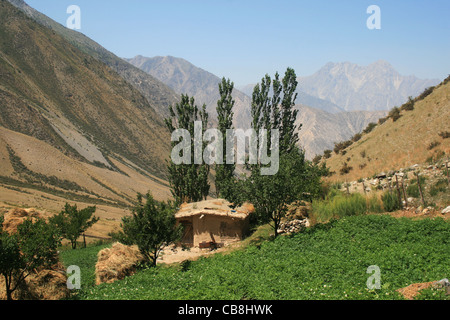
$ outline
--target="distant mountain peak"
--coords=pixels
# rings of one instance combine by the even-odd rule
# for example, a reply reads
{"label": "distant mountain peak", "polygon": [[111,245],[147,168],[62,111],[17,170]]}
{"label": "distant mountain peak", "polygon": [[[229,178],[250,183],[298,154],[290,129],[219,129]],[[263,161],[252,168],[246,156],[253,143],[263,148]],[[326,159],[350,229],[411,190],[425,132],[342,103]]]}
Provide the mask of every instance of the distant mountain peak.
{"label": "distant mountain peak", "polygon": [[369,111],[382,110],[388,110],[395,106],[400,105],[407,101],[409,96],[417,96],[426,88],[438,84],[440,81],[436,79],[420,79],[414,76],[401,76],[390,63],[384,60],[378,60],[366,66],[362,66],[351,62],[329,62],[313,75],[306,77],[299,78],[301,85],[301,90],[314,97],[331,102],[343,109],[347,111],[365,110]]}

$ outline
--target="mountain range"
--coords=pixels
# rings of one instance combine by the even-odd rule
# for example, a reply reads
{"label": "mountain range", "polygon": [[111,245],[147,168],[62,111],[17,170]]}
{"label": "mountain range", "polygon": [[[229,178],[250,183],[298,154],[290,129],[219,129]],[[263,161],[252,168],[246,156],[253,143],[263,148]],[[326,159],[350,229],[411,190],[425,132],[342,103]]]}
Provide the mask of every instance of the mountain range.
{"label": "mountain range", "polygon": [[[183,93],[194,96],[198,105],[205,104],[214,121],[220,78],[182,59],[168,56],[148,58],[140,56],[130,59],[121,59],[81,33],[68,29],[30,7],[23,0],[0,0],[0,178],[1,202],[11,202],[26,206],[36,206],[57,211],[66,200],[99,205],[100,216],[107,217],[96,228],[104,227],[112,219],[116,225],[125,211],[116,211],[133,203],[136,194],[151,190],[157,200],[170,198],[170,190],[166,178],[166,161],[170,154],[170,134],[164,124],[164,118],[168,116],[168,107],[177,103]],[[309,159],[333,147],[334,142],[345,140],[362,131],[367,125],[386,115],[386,106],[392,102],[377,102],[385,89],[391,101],[402,101],[436,82],[400,76],[384,62],[376,62],[364,76],[363,67],[347,64],[329,64],[310,77],[299,78],[300,88],[296,107],[299,111],[300,143]],[[235,108],[235,128],[249,128],[250,118],[251,86],[234,90]],[[349,94],[348,103],[343,103],[341,97]],[[118,212],[117,218],[111,218],[111,212]],[[379,90],[371,96],[365,91]],[[390,79],[376,80],[383,75]],[[364,104],[372,98],[373,104]],[[362,106],[357,108],[358,98]]]}
{"label": "mountain range", "polygon": [[[296,107],[299,111],[298,124],[303,124],[299,134],[299,144],[305,151],[306,157],[310,159],[328,149],[332,149],[335,142],[345,140],[360,132],[371,122],[376,122],[385,115],[387,111],[357,111],[347,112],[333,103],[310,95],[300,90]],[[206,104],[207,110],[214,118],[216,114],[216,107],[219,96],[218,85],[221,79],[217,76],[194,65],[184,59],[170,56],[149,58],[140,56],[125,60],[156,78],[172,88],[176,93],[192,95],[199,105]],[[235,88],[233,95],[235,100],[234,117],[235,127],[245,129],[250,127],[251,118],[250,114],[252,89],[254,84],[243,88],[244,92]]]}
{"label": "mountain range", "polygon": [[414,76],[402,76],[387,61],[379,60],[367,66],[361,66],[350,62],[334,63],[328,63],[318,71],[312,75],[299,78],[300,89],[307,94],[330,102],[338,106],[345,111],[362,111],[389,110],[395,106],[399,106],[406,102],[410,96],[414,97],[418,95],[426,88],[439,84],[440,80],[436,79],[419,79]]}
{"label": "mountain range", "polygon": [[70,42],[58,32],[39,23],[5,0],[0,0],[0,201],[3,207],[11,204],[29,207],[36,207],[55,212],[59,211],[68,200],[81,206],[96,204],[97,210],[96,215],[103,219],[93,229],[93,233],[105,234],[120,223],[121,219],[136,198],[137,193],[146,193],[150,189],[157,200],[170,198],[170,191],[166,178],[166,161],[170,154],[170,135],[159,112],[167,102],[165,92],[173,96],[175,102],[178,96],[166,85],[130,65],[128,70],[134,70],[154,84],[151,94],[152,99],[148,98],[121,75],[98,58]]}
{"label": "mountain range", "polygon": [[[218,88],[221,78],[211,73],[196,66],[184,59],[170,56],[161,57],[161,56],[149,58],[139,55],[133,58],[125,60],[136,67],[144,71],[167,85],[179,94],[187,94],[194,97],[197,105],[201,106],[205,103],[208,114],[213,121],[217,118],[216,106],[220,96]],[[251,99],[243,93],[236,89],[232,91],[235,102],[234,110],[234,122],[236,127],[243,128],[249,127]]]}

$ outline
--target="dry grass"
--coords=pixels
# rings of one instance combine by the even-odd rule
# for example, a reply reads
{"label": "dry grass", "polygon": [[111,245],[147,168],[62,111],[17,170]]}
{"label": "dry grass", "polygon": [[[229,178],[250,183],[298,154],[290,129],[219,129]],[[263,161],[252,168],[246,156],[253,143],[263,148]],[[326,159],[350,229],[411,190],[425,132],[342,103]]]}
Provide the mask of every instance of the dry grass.
{"label": "dry grass", "polygon": [[[367,177],[385,171],[408,167],[418,163],[425,163],[428,158],[444,153],[448,156],[450,152],[450,139],[445,139],[439,136],[440,132],[448,131],[450,116],[450,82],[435,89],[433,93],[423,100],[416,102],[412,111],[402,111],[400,118],[394,122],[390,119],[378,126],[370,133],[363,135],[362,139],[348,147],[345,155],[333,153],[332,157],[327,160],[327,166],[336,173],[328,180],[333,181],[353,181],[363,177]],[[339,172],[345,163],[354,168],[347,174],[341,176]],[[429,150],[429,145],[437,141],[441,144]]]}
{"label": "dry grass", "polygon": [[95,268],[96,270],[96,284],[107,283],[111,283],[117,280],[123,279],[127,276],[131,275],[135,273],[137,264],[143,260],[143,257],[136,246],[127,246],[120,243],[114,243],[111,248],[106,248],[98,252],[98,261]]}

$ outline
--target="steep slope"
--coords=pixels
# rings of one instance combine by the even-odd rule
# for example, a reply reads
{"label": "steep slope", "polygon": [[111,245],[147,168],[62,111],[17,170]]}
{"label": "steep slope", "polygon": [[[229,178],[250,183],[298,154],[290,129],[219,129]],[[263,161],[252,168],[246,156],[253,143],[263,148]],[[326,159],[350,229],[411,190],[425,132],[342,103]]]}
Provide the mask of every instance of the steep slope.
{"label": "steep slope", "polygon": [[[144,96],[108,66],[81,51],[55,32],[37,23],[5,0],[0,0],[0,133],[1,168],[0,181],[2,186],[23,194],[37,191],[62,198],[92,203],[125,206],[130,204],[137,192],[145,192],[152,188],[160,199],[169,197],[170,193],[164,179],[166,170],[165,161],[170,153],[170,135],[160,117]],[[2,192],[1,201],[11,201]]]}
{"label": "steep slope", "polygon": [[[180,94],[187,94],[194,97],[196,102],[200,106],[206,103],[206,108],[212,119],[217,117],[216,109],[217,103],[220,97],[218,88],[221,78],[209,72],[195,66],[186,60],[169,56],[148,58],[141,56],[125,60],[153,76],[167,85]],[[236,89],[232,92],[235,100],[234,117],[236,128],[249,128],[250,110],[251,98]]]}
{"label": "steep slope", "polygon": [[[401,110],[400,117],[395,122],[393,118],[389,118],[383,123],[377,125],[369,134],[364,134],[360,140],[345,149],[345,153],[334,154],[326,162],[332,171],[336,171],[331,180],[352,181],[364,177],[369,177],[381,172],[409,167],[416,164],[424,163],[431,160],[435,161],[444,158],[448,158],[450,151],[450,128],[449,124],[450,118],[450,83],[447,79],[434,89],[431,94],[422,99],[416,99],[413,110]],[[340,170],[345,164],[352,168],[347,174],[341,175]]]}
{"label": "steep slope", "polygon": [[378,121],[378,119],[386,115],[386,112],[382,111],[373,112],[363,111],[332,113],[306,106],[297,106],[299,112],[297,120],[297,125],[302,124],[301,130],[299,132],[299,143],[305,150],[305,154],[308,159],[312,159],[316,155],[321,154],[328,149],[332,150],[334,146],[334,142],[344,141],[361,132],[369,123]]}
{"label": "steep slope", "polygon": [[387,62],[381,60],[367,66],[361,66],[347,62],[341,63],[329,63],[311,76],[298,78],[301,85],[301,90],[312,96],[332,102],[347,111],[362,110],[388,110],[394,106],[398,106],[406,102],[409,96],[416,96],[422,92],[425,88],[438,84],[440,80],[422,80],[412,76],[402,76]]}
{"label": "steep slope", "polygon": [[67,28],[27,5],[23,0],[7,0],[37,22],[42,25],[52,30],[79,49],[107,65],[121,75],[124,79],[144,96],[157,113],[164,117],[169,116],[168,107],[174,104],[179,100],[179,96],[170,88],[147,73],[131,65],[107,50],[91,39],[79,32]]}

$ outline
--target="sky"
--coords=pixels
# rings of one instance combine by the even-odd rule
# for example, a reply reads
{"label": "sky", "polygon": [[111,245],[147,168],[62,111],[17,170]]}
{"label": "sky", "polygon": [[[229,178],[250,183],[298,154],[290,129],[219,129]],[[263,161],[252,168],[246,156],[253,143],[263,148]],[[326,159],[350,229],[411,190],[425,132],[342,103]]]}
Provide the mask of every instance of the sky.
{"label": "sky", "polygon": [[[32,7],[65,26],[71,14],[66,12],[69,5],[77,5],[80,9],[81,32],[121,58],[129,58],[139,55],[150,57],[168,55],[183,58],[197,66],[218,76],[229,78],[238,86],[259,82],[265,74],[284,73],[287,67],[293,67],[299,77],[313,74],[328,62],[350,62],[365,66],[379,60],[386,60],[402,75],[414,75],[420,78],[444,80],[450,73],[450,0],[308,0],[158,0],[24,0]],[[380,8],[379,20],[381,29],[369,29],[366,22],[375,13],[366,11],[371,4]]]}

